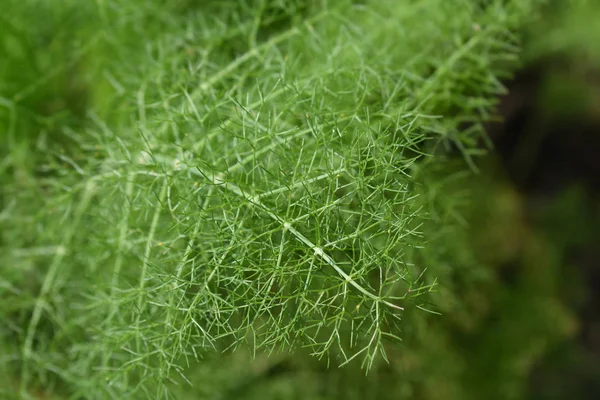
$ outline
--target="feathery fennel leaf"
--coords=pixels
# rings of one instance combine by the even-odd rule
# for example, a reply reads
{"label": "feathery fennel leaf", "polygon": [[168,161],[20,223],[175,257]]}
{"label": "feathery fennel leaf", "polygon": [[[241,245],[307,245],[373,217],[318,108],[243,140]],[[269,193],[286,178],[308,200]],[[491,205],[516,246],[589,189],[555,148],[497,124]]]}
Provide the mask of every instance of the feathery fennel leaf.
{"label": "feathery fennel leaf", "polygon": [[17,19],[39,6],[53,12],[39,15],[31,28],[4,24],[0,39],[10,63],[1,70],[0,124],[6,133],[6,160],[0,166],[3,188],[0,216],[2,239],[0,300],[3,320],[18,320],[1,328],[8,365],[19,368],[22,394],[34,383],[62,382],[76,397],[89,392],[114,397],[154,391],[166,395],[165,380],[182,378],[187,365],[206,351],[232,349],[247,343],[255,350],[306,348],[317,357],[335,357],[339,365],[358,359],[369,369],[379,354],[385,360],[385,342],[401,339],[403,309],[423,306],[421,296],[432,288],[421,281],[426,265],[415,264],[412,254],[427,246],[427,235],[420,228],[428,213],[421,208],[414,174],[448,146],[456,146],[471,165],[496,95],[503,92],[500,80],[514,68],[517,45],[514,31],[528,16],[536,1],[274,1],[100,1],[93,5],[67,0],[49,6],[32,1],[9,1]]}

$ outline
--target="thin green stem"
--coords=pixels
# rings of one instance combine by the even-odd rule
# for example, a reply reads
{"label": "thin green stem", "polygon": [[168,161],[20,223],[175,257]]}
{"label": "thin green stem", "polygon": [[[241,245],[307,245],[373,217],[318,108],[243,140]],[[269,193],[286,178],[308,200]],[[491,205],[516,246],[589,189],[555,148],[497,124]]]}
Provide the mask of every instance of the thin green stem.
{"label": "thin green stem", "polygon": [[64,258],[69,250],[69,245],[72,240],[80,221],[89,205],[89,204],[95,193],[96,189],[92,181],[88,181],[78,205],[63,237],[60,247],[61,251],[57,251],[45,277],[41,290],[37,297],[29,324],[26,331],[25,340],[23,346],[23,360],[21,368],[21,374],[20,393],[22,397],[26,397],[30,378],[29,365],[31,361],[33,348],[33,342],[36,330],[42,315],[43,308],[49,305],[47,297],[51,290],[57,275],[63,263]]}

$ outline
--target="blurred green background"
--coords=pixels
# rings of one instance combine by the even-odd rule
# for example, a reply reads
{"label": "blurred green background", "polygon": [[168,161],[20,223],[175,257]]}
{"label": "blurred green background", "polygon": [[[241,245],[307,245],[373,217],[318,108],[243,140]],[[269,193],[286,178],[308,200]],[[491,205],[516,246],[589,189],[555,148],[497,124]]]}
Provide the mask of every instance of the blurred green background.
{"label": "blurred green background", "polygon": [[[438,289],[429,300],[443,315],[408,314],[403,346],[389,352],[390,363],[379,362],[366,377],[358,364],[339,369],[300,352],[295,354],[259,355],[254,361],[243,351],[228,355],[210,355],[202,362],[189,368],[188,377],[195,387],[173,386],[178,398],[253,399],[575,399],[600,399],[600,201],[600,22],[600,7],[593,1],[551,1],[542,9],[538,23],[523,29],[522,67],[513,80],[505,82],[509,92],[499,100],[498,110],[502,120],[487,126],[494,150],[478,159],[479,175],[455,174],[455,179],[437,179],[452,176],[461,162],[459,153],[420,178],[432,185],[444,182],[440,190],[456,194],[469,189],[477,201],[467,207],[459,202],[437,205],[438,209],[458,214],[455,225],[468,228],[459,230],[450,225],[431,240],[430,262],[439,265]],[[56,131],[67,121],[74,127],[83,116],[88,100],[101,108],[115,105],[103,103],[103,85],[110,85],[111,77],[100,83],[90,81],[90,76],[114,59],[128,54],[106,54],[97,59],[82,58],[52,70],[63,54],[84,50],[75,40],[62,38],[74,29],[91,30],[95,27],[86,25],[86,2],[82,2],[67,28],[61,15],[56,25],[44,24],[55,33],[49,41],[18,44],[22,27],[12,24],[22,17],[0,15],[0,54],[24,60],[18,69],[0,60],[0,129],[7,134],[7,146],[0,150],[0,173],[10,164],[22,178],[23,189],[34,183],[29,174],[33,162],[28,149],[35,143],[43,149],[45,140],[62,140],[68,150],[70,135]],[[20,112],[31,113],[29,118],[14,118],[6,98],[24,98]],[[52,3],[39,4],[45,11],[29,18],[33,24],[54,19]],[[32,127],[18,127],[19,132],[36,132],[29,137],[14,137],[14,120]],[[45,91],[34,90],[40,75],[48,76]],[[11,386],[11,372],[0,369],[1,383]],[[9,210],[10,199],[0,195],[0,210]],[[57,394],[48,397],[41,388],[39,398],[60,398]],[[24,48],[33,52],[40,47],[45,51],[21,55]],[[123,31],[136,27],[116,26]]]}

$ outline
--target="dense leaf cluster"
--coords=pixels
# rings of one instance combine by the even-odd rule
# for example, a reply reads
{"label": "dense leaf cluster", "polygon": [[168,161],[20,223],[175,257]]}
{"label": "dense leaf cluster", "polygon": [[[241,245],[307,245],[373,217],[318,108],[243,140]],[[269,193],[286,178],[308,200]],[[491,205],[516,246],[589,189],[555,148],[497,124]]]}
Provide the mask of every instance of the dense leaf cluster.
{"label": "dense leaf cluster", "polygon": [[2,362],[23,394],[35,387],[57,385],[75,396],[122,398],[125,394],[167,395],[168,382],[185,380],[187,366],[209,351],[233,349],[247,343],[254,351],[302,348],[342,365],[356,358],[368,369],[379,356],[386,357],[386,342],[400,339],[405,309],[427,308],[421,295],[431,289],[434,277],[425,274],[429,233],[422,225],[431,215],[429,199],[439,195],[416,177],[449,147],[459,150],[470,165],[483,139],[482,122],[489,119],[495,96],[503,92],[500,80],[514,69],[518,42],[514,32],[529,16],[535,1],[291,1],[151,1],[8,1],[9,16],[0,17],[0,124],[2,139],[0,214],[0,303]]}

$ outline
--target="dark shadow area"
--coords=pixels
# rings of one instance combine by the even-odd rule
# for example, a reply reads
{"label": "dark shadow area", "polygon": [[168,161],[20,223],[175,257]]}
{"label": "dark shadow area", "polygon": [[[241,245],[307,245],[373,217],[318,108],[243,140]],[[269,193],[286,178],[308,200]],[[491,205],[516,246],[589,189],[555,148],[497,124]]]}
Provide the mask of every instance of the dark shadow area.
{"label": "dark shadow area", "polygon": [[[505,122],[488,126],[502,168],[519,192],[526,210],[525,219],[547,238],[552,246],[562,250],[561,268],[556,279],[562,279],[560,297],[577,317],[576,333],[572,337],[556,346],[537,361],[530,375],[529,390],[531,399],[562,399],[566,398],[593,399],[600,398],[600,265],[600,251],[598,247],[600,212],[600,116],[592,101],[581,102],[579,98],[559,93],[548,94],[549,76],[558,74],[569,75],[569,80],[573,78],[568,65],[554,61],[544,61],[521,72],[508,85],[509,94],[502,99],[498,108]],[[580,85],[593,89],[598,83],[593,74],[581,74],[575,77]],[[560,112],[570,108],[569,113]]]}

